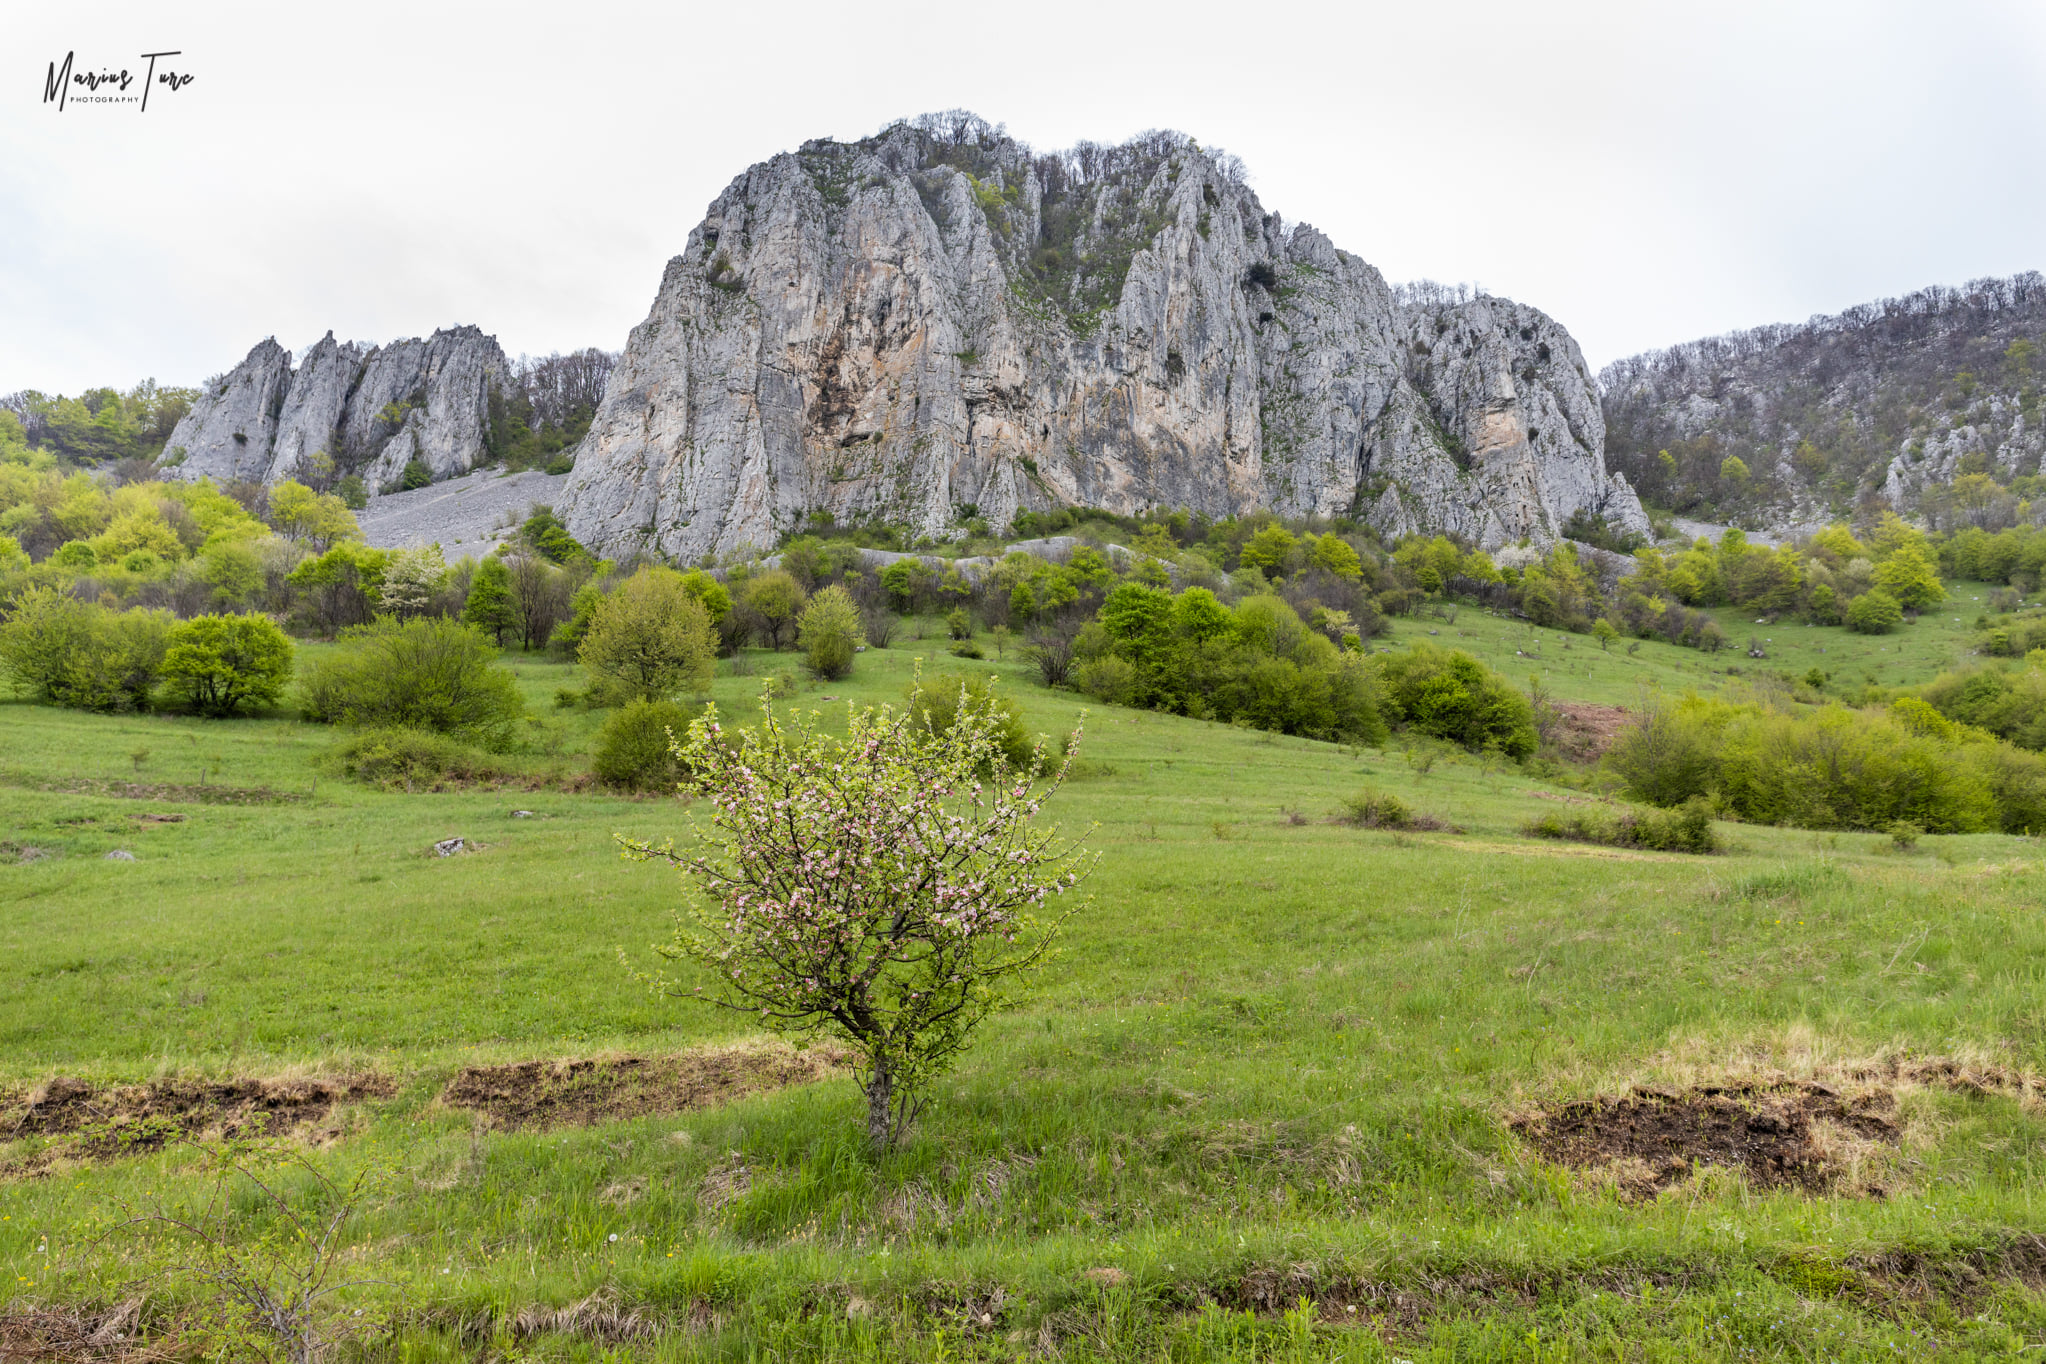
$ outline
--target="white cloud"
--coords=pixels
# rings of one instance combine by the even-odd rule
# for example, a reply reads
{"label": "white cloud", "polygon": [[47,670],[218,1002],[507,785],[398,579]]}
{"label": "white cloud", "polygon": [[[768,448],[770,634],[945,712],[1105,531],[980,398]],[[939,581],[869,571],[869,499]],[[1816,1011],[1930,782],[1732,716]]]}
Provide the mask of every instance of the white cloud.
{"label": "white cloud", "polygon": [[[708,200],[749,164],[815,135],[860,136],[901,115],[964,105],[1045,148],[1171,126],[1242,155],[1268,208],[1315,225],[1395,278],[1469,279],[1545,308],[1572,329],[1594,362],[1711,331],[1793,318],[1936,282],[2041,267],[2038,226],[2046,200],[2046,19],[2018,3],[1524,4],[1524,0],[1295,7],[1050,1],[1026,7],[554,5],[439,6],[371,0],[342,11],[250,5],[81,4],[10,15],[0,127],[0,389],[198,381],[270,333],[296,348],[327,331],[372,342],[473,321],[516,352],[621,345]],[[40,104],[46,62],[75,50],[81,67],[174,47],[196,81],[141,113]]]}

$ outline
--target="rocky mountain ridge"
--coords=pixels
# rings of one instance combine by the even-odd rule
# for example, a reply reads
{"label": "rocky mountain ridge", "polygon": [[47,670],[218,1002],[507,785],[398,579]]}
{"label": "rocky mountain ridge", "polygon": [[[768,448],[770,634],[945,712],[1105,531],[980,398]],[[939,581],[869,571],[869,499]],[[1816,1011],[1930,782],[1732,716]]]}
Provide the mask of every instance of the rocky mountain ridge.
{"label": "rocky mountain ridge", "polygon": [[1934,524],[2009,525],[2026,490],[2019,480],[2046,476],[2046,425],[2040,410],[2040,380],[2046,364],[2046,280],[2036,272],[1876,301],[1833,316],[1709,338],[1615,362],[1601,373],[1608,460],[1652,501],[1683,512],[1775,528],[1887,507]]}
{"label": "rocky mountain ridge", "polygon": [[1604,466],[1604,420],[1591,374],[1565,328],[1530,306],[1430,287],[1402,291],[1320,233],[1265,212],[1234,160],[1169,132],[1042,157],[974,116],[956,112],[897,124],[859,142],[816,141],[748,169],[719,197],[666,270],[648,319],[633,331],[571,474],[561,510],[573,534],[608,553],[638,547],[679,558],[763,546],[818,513],[939,531],[973,514],[1000,525],[1020,510],[1084,504],[1123,513],[1177,506],[1212,514],[1360,515],[1384,531],[1446,530],[1486,547],[1555,540],[1576,516],[1598,517],[1624,533],[1649,528],[1631,486]]}
{"label": "rocky mountain ridge", "polygon": [[437,481],[488,463],[489,393],[510,366],[496,340],[470,325],[372,347],[355,342],[337,343],[331,331],[294,368],[292,355],[271,338],[259,343],[238,366],[209,383],[167,441],[159,462],[167,477],[270,482],[313,474],[316,454],[332,457],[335,472],[359,474],[371,489],[394,487],[410,462],[419,460]]}

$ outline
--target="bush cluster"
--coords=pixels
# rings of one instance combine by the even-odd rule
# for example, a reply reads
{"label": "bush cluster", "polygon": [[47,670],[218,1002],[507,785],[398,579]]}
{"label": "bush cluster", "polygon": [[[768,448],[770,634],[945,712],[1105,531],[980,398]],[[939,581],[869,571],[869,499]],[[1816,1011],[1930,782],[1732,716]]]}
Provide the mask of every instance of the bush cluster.
{"label": "bush cluster", "polygon": [[1597,808],[1543,813],[1522,825],[1527,836],[1600,844],[1619,847],[1704,854],[1720,851],[1722,844],[1713,828],[1711,803],[1695,796],[1674,810],[1647,808],[1614,813]]}
{"label": "bush cluster", "polygon": [[347,777],[380,787],[412,789],[454,782],[490,782],[511,779],[519,774],[499,760],[446,735],[399,727],[379,726],[355,730],[339,740],[329,752],[328,761]]}
{"label": "bush cluster", "polygon": [[1889,709],[1854,710],[1840,705],[1786,710],[1767,705],[1690,697],[1678,702],[1649,698],[1610,748],[1605,761],[1635,797],[1669,807],[1703,795],[1746,822],[1881,831],[1902,820],[1934,833],[2046,830],[2046,758],[1998,742],[1990,735],[1955,724],[1921,699],[1905,696]]}
{"label": "bush cluster", "polygon": [[1254,594],[1229,609],[1209,589],[1193,587],[1176,594],[1137,583],[1122,583],[1106,595],[1097,617],[1074,639],[1073,683],[1101,701],[1153,708],[1260,729],[1319,738],[1379,743],[1387,736],[1377,671],[1361,653],[1343,648],[1303,622],[1291,604],[1276,595]]}
{"label": "bush cluster", "polygon": [[1528,698],[1468,653],[1419,642],[1409,651],[1382,660],[1387,708],[1391,715],[1416,731],[1456,743],[1472,751],[1495,751],[1516,759],[1532,756],[1540,745],[1533,707]]}
{"label": "bush cluster", "polygon": [[1948,720],[1988,732],[2007,742],[2031,751],[2046,750],[2046,668],[2034,667],[2014,671],[1990,666],[1946,673],[1918,690],[1918,695]]}
{"label": "bush cluster", "polygon": [[0,663],[17,689],[49,704],[99,711],[147,710],[160,683],[167,683],[163,700],[204,715],[224,718],[249,705],[277,703],[292,673],[292,645],[271,620],[259,615],[201,616],[180,622],[164,610],[114,611],[47,587],[31,587],[15,598],[0,629]]}
{"label": "bush cluster", "polygon": [[492,664],[497,652],[476,628],[447,618],[423,617],[401,622],[388,617],[343,633],[341,648],[305,669],[300,686],[306,718],[319,722],[428,731],[451,736],[495,753],[512,747],[524,710],[515,679]]}
{"label": "bush cluster", "polygon": [[1370,788],[1364,788],[1343,799],[1337,820],[1359,827],[1420,831],[1440,830],[1451,827],[1437,818],[1416,811],[1395,795]]}
{"label": "bush cluster", "polygon": [[35,587],[18,595],[0,632],[0,665],[4,665],[15,687],[47,703],[74,708],[107,711],[146,709],[160,675],[174,621],[168,612],[146,610],[112,611],[46,587]]}

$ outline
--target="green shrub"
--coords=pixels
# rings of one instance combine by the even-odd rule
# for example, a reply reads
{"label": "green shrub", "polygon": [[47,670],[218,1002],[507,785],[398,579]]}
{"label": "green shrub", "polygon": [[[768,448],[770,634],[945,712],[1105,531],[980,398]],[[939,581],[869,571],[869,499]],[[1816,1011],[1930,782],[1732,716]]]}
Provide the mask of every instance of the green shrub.
{"label": "green shrub", "polygon": [[827,680],[841,679],[851,674],[858,647],[864,643],[862,615],[857,604],[843,586],[835,584],[820,590],[802,609],[798,624],[798,636],[810,673]]}
{"label": "green shrub", "polygon": [[1848,629],[1854,632],[1875,635],[1885,634],[1894,630],[1902,623],[1903,613],[1900,603],[1893,597],[1879,588],[1860,595],[1849,603],[1845,615],[1845,622]]}
{"label": "green shrub", "polygon": [[1362,827],[1405,829],[1413,816],[1410,808],[1396,796],[1366,788],[1343,799],[1340,820]]}
{"label": "green shrub", "polygon": [[1970,743],[1963,749],[1968,768],[1986,784],[1997,809],[1999,825],[2004,832],[2029,835],[2046,833],[2046,756],[2000,743]]}
{"label": "green shrub", "polygon": [[161,671],[172,689],[188,708],[206,716],[226,717],[248,704],[276,705],[292,673],[293,644],[266,615],[209,615],[182,622],[170,630]]}
{"label": "green shrub", "polygon": [[1715,784],[1717,736],[1696,707],[1681,707],[1654,693],[1646,693],[1637,705],[1632,721],[1615,737],[1604,758],[1607,768],[1621,777],[1632,796],[1655,805],[1673,806],[1712,789]]}
{"label": "green shrub", "polygon": [[2046,670],[1981,667],[1944,674],[1920,689],[1919,694],[1942,715],[1954,721],[1983,730],[2022,748],[2037,751],[2046,749]]}
{"label": "green shrub", "polygon": [[488,755],[447,736],[414,729],[391,727],[371,727],[352,732],[337,742],[328,754],[329,763],[346,776],[371,785],[409,789],[451,782],[489,782],[509,779],[520,775]]}
{"label": "green shrub", "polygon": [[430,486],[433,480],[430,468],[422,461],[415,457],[404,466],[399,479],[399,487],[401,491],[410,491]]}
{"label": "green shrub", "polygon": [[1022,709],[1014,699],[998,692],[993,678],[983,675],[944,674],[912,686],[907,697],[909,713],[916,722],[939,734],[954,727],[963,708],[974,715],[992,711],[996,717],[995,734],[1003,760],[1013,770],[1029,769],[1035,757],[1035,741],[1025,726]]}
{"label": "green shrub", "polygon": [[1918,825],[1912,822],[1900,820],[1892,823],[1887,829],[1893,848],[1902,853],[1914,850],[1925,831]]}
{"label": "green shrub", "polygon": [[454,736],[495,753],[510,748],[524,711],[515,679],[492,664],[497,652],[475,627],[440,617],[421,617],[400,623],[388,617],[344,632],[339,649],[302,670],[300,688],[306,718],[318,722],[422,730]]}
{"label": "green shrub", "polygon": [[1107,653],[1081,662],[1074,671],[1074,684],[1088,696],[1105,703],[1123,705],[1135,704],[1138,697],[1139,681],[1136,666],[1116,654]]}
{"label": "green shrub", "polygon": [[970,660],[981,661],[985,659],[985,654],[978,644],[970,640],[963,640],[953,644],[948,651],[951,656]]}
{"label": "green shrub", "polygon": [[1523,833],[1529,836],[1650,850],[1706,854],[1718,852],[1722,846],[1712,826],[1712,812],[1708,801],[1695,797],[1676,810],[1638,809],[1615,815],[1603,809],[1545,812],[1523,824]]}
{"label": "green shrub", "polygon": [[1714,794],[1730,812],[1749,822],[1815,828],[1884,829],[1897,820],[1909,820],[1932,832],[1952,833],[2016,827],[2046,806],[2046,761],[1954,726],[1918,698],[1904,697],[1894,710],[1855,711],[1839,705],[1780,710],[1692,698],[1670,707],[1646,707],[1616,742],[1609,760],[1634,796],[1661,805],[1675,805],[1693,796]]}
{"label": "green shrub", "polygon": [[1472,751],[1494,749],[1516,759],[1531,756],[1539,746],[1534,711],[1526,697],[1468,653],[1421,643],[1384,661],[1387,706],[1403,723],[1420,733],[1453,741]]}
{"label": "green shrub", "polygon": [[583,546],[572,537],[550,507],[539,507],[521,526],[520,537],[543,557],[556,564],[567,564],[574,560],[593,558]]}
{"label": "green shrub", "polygon": [[710,688],[717,646],[709,615],[700,599],[686,588],[681,574],[660,566],[641,569],[596,604],[578,650],[578,659],[591,677],[591,695],[614,704],[632,700],[662,700],[684,689],[700,693]]}
{"label": "green shrub", "polygon": [[72,708],[107,711],[145,709],[161,670],[173,621],[167,612],[138,610],[116,613],[48,587],[31,587],[16,597],[0,630],[0,661],[16,688],[46,702]]}
{"label": "green shrub", "polygon": [[971,638],[973,631],[973,620],[969,612],[962,607],[952,609],[946,616],[946,624],[949,638],[956,640],[965,640]]}
{"label": "green shrub", "polygon": [[686,766],[672,753],[672,742],[686,739],[689,725],[701,712],[701,706],[689,707],[666,700],[633,700],[607,718],[598,735],[592,761],[593,772],[607,785],[634,791],[675,791],[687,774]]}

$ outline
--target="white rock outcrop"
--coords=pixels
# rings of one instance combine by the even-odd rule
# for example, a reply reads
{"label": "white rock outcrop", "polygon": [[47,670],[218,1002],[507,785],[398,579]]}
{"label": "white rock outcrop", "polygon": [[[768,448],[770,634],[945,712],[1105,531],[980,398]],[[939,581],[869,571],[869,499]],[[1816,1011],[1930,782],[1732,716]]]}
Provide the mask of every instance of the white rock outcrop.
{"label": "white rock outcrop", "polygon": [[648,318],[634,330],[568,481],[563,517],[578,540],[609,553],[639,547],[682,558],[768,544],[815,511],[939,530],[974,512],[999,525],[1021,510],[1085,504],[1120,512],[1179,506],[1208,513],[1359,514],[1388,531],[1450,530],[1486,546],[1554,540],[1574,513],[1590,512],[1629,532],[1649,529],[1633,490],[1603,464],[1604,423],[1593,381],[1569,333],[1539,311],[1498,298],[1390,288],[1378,271],[1307,226],[1288,228],[1263,209],[1232,162],[1172,133],[1044,158],[971,117],[941,116],[895,126],[859,143],[813,142],[747,170],[718,199],[666,271]]}
{"label": "white rock outcrop", "polygon": [[270,338],[258,344],[240,364],[207,387],[167,441],[161,459],[167,478],[273,481],[310,474],[315,456],[330,455],[338,472],[359,474],[375,490],[395,483],[410,460],[421,459],[437,482],[486,463],[490,389],[508,376],[511,367],[495,338],[467,325],[378,347],[336,342],[331,332],[309,350],[294,370],[291,355]]}

